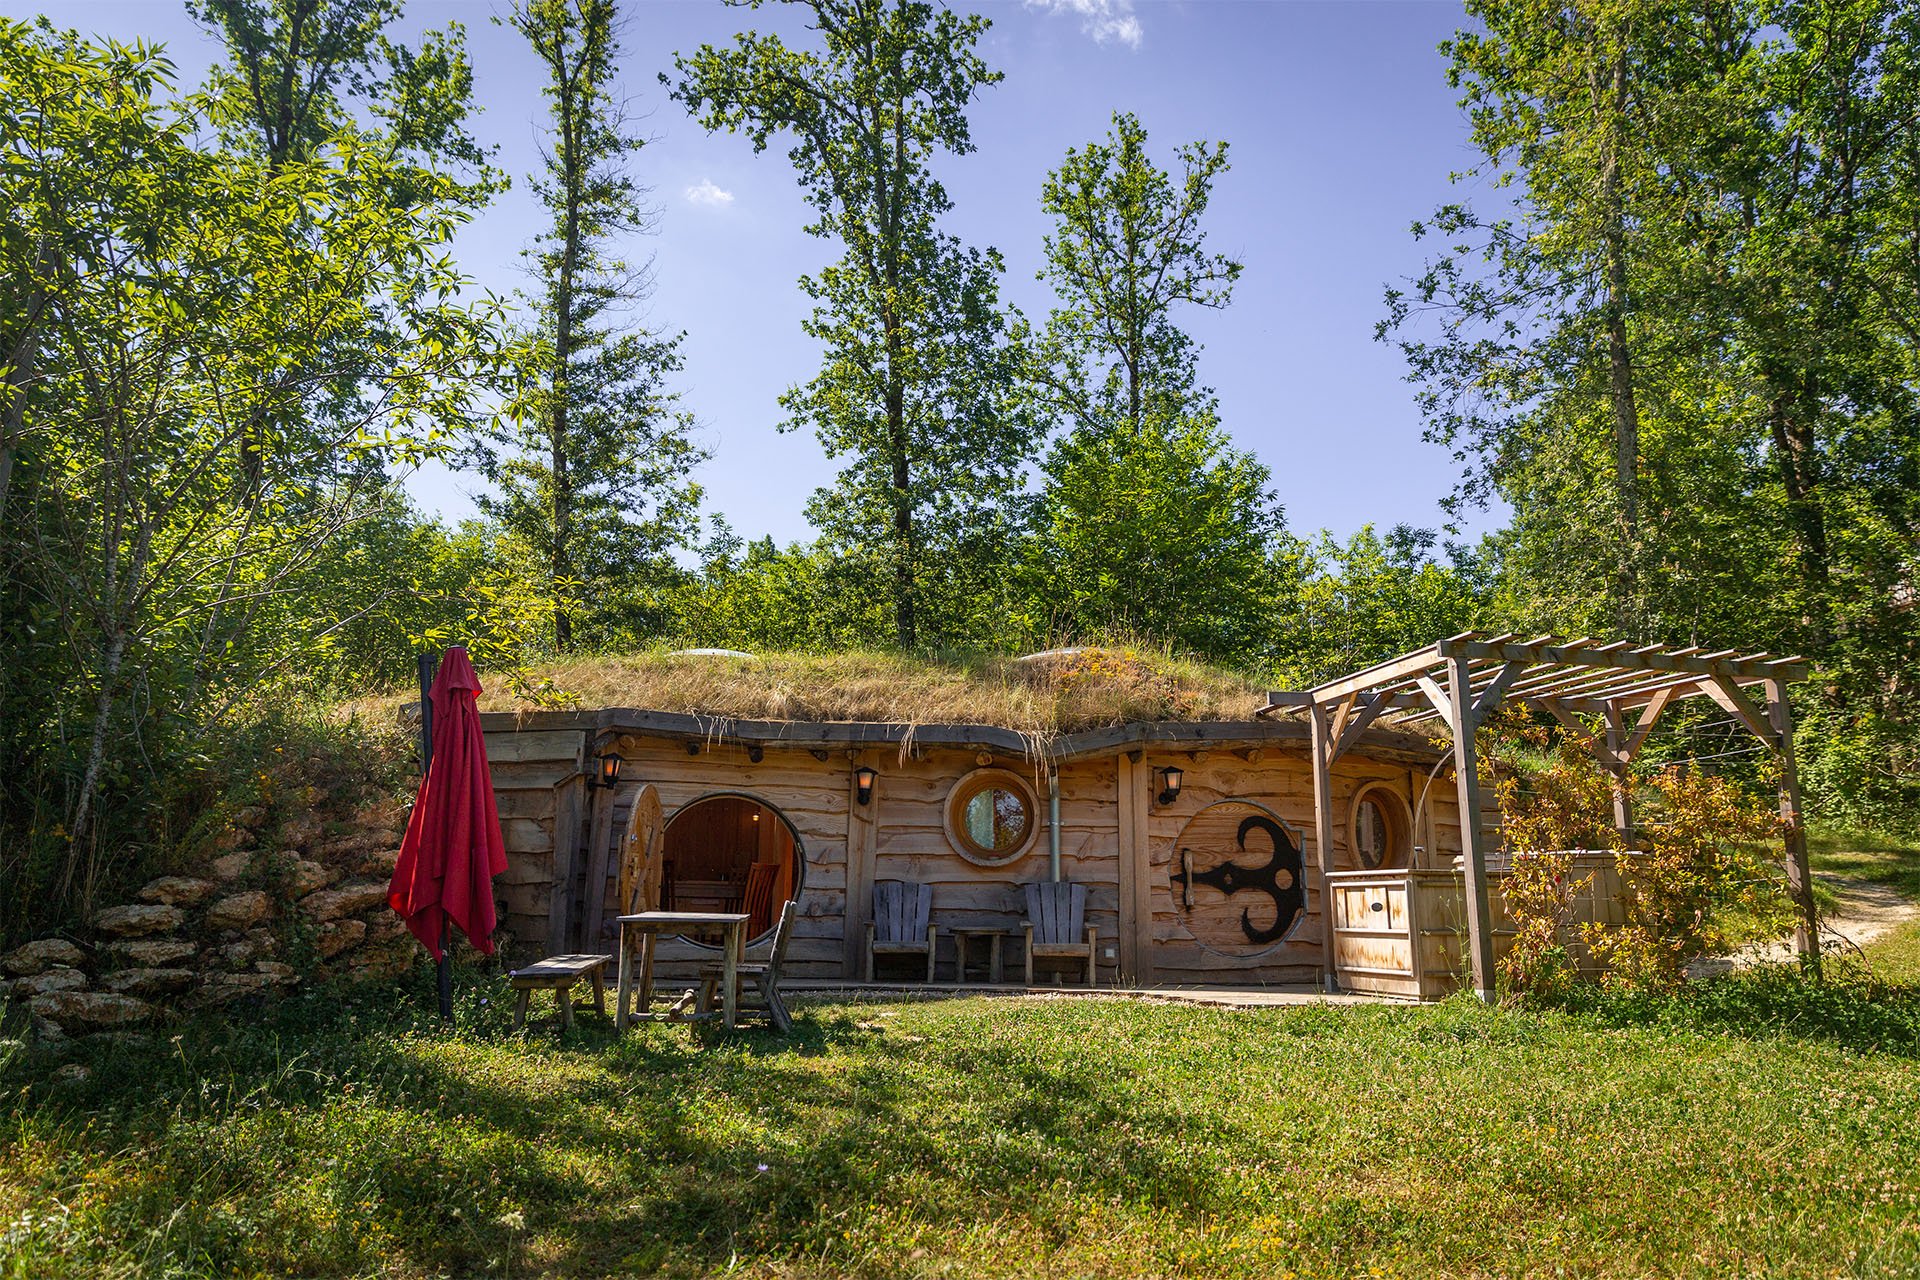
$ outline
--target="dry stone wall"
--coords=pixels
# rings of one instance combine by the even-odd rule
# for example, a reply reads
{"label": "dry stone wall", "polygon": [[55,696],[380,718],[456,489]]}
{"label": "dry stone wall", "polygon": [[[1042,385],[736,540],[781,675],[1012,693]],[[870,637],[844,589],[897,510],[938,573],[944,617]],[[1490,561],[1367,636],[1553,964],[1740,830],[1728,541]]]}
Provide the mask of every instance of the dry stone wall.
{"label": "dry stone wall", "polygon": [[102,908],[69,936],[36,939],[0,954],[0,1003],[11,1018],[29,1018],[36,1035],[48,1039],[149,1026],[198,1010],[277,996],[308,983],[392,979],[425,954],[386,903],[386,892],[406,822],[406,805],[371,804],[330,822],[315,813],[273,825],[264,809],[239,810],[218,841],[201,874],[160,876],[139,889],[134,901]]}

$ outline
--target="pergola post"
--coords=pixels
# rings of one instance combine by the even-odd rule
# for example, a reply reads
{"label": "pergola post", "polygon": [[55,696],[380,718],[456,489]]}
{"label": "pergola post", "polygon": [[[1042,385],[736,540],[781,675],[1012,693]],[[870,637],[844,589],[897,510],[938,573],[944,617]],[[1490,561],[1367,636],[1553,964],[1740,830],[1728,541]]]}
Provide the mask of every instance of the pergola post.
{"label": "pergola post", "polygon": [[1767,702],[1768,719],[1775,736],[1780,765],[1779,802],[1783,830],[1789,891],[1801,913],[1795,932],[1795,949],[1817,977],[1821,964],[1817,922],[1793,743],[1792,714],[1782,682],[1768,679],[1763,686]]}
{"label": "pergola post", "polygon": [[1468,921],[1468,942],[1473,986],[1482,1000],[1491,1003],[1495,998],[1494,942],[1475,740],[1478,718],[1475,712],[1475,695],[1467,662],[1457,657],[1447,660],[1449,717],[1451,723],[1461,832],[1465,898]]}
{"label": "pergola post", "polygon": [[1330,876],[1334,869],[1333,830],[1331,786],[1331,735],[1326,708],[1316,703],[1310,707],[1310,746],[1316,843],[1321,874],[1321,913],[1323,932],[1323,985],[1329,993],[1338,990],[1333,891]]}
{"label": "pergola post", "polygon": [[1633,818],[1630,794],[1628,790],[1630,759],[1627,734],[1622,714],[1616,705],[1608,702],[1604,712],[1606,723],[1606,767],[1612,780],[1614,826],[1622,841],[1622,848],[1632,849],[1634,845]]}

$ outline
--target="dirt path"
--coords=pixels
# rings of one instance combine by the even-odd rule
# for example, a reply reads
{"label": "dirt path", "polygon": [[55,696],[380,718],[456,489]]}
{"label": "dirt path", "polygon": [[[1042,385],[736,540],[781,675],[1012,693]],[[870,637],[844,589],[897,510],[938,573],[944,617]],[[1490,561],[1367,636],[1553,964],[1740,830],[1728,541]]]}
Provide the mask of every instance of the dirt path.
{"label": "dirt path", "polygon": [[[1920,916],[1920,905],[1887,885],[1849,876],[1815,873],[1815,879],[1832,893],[1836,905],[1820,916],[1822,952],[1850,954],[1904,923]],[[1730,956],[1705,957],[1688,966],[1688,977],[1713,976],[1753,965],[1790,961],[1794,954],[1790,940],[1744,947]]]}

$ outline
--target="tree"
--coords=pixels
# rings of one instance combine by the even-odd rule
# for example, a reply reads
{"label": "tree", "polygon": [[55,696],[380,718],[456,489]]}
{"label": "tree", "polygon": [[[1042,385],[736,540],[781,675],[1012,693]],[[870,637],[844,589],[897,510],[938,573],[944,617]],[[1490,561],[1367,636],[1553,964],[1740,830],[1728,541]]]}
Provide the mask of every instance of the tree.
{"label": "tree", "polygon": [[541,284],[538,328],[524,341],[521,391],[476,460],[499,489],[482,506],[507,532],[539,552],[554,604],[554,645],[563,652],[572,647],[582,599],[595,600],[592,619],[604,638],[609,628],[649,629],[665,620],[664,610],[645,606],[648,582],[672,571],[671,552],[693,537],[700,491],[688,475],[706,455],[691,439],[692,421],[666,383],[681,368],[680,337],[648,332],[622,317],[650,292],[650,272],[620,257],[617,241],[652,229],[643,191],[626,165],[645,143],[631,132],[613,83],[619,46],[615,0],[530,0],[514,10],[510,23],[529,43],[546,69],[553,133],[535,189],[554,221],[532,252]]}
{"label": "tree", "polygon": [[1283,522],[1266,467],[1233,447],[1219,423],[1215,396],[1197,380],[1197,346],[1176,322],[1180,306],[1225,307],[1242,267],[1227,256],[1207,252],[1202,225],[1215,178],[1227,169],[1227,144],[1189,144],[1178,151],[1179,178],[1151,163],[1145,130],[1132,115],[1115,114],[1110,139],[1071,150],[1043,185],[1042,206],[1055,220],[1040,278],[1051,282],[1064,304],[1049,316],[1037,377],[1043,398],[1070,429],[1047,458],[1045,487],[1026,562],[1033,626],[1053,639],[1125,632],[1174,643],[1214,659],[1244,661],[1264,651],[1273,626],[1274,571]]}
{"label": "tree", "polygon": [[1115,113],[1109,141],[1069,150],[1065,160],[1042,184],[1042,209],[1056,220],[1044,243],[1046,265],[1040,275],[1067,305],[1051,313],[1043,346],[1046,387],[1056,411],[1081,431],[1120,432],[1138,438],[1151,428],[1191,415],[1211,413],[1211,394],[1197,385],[1194,342],[1174,321],[1174,310],[1183,304],[1211,309],[1225,308],[1243,266],[1224,255],[1208,253],[1200,223],[1210,202],[1214,180],[1227,170],[1227,143],[1189,143],[1176,153],[1182,172],[1179,182],[1148,159],[1146,131],[1132,114]]}
{"label": "tree", "polygon": [[818,216],[807,231],[841,243],[841,259],[800,283],[816,305],[805,331],[826,346],[822,372],[782,397],[787,430],[811,425],[830,456],[852,455],[836,486],[815,494],[808,514],[831,542],[870,561],[888,584],[897,644],[912,648],[928,636],[922,615],[930,592],[955,578],[979,578],[980,555],[998,554],[1036,424],[1018,394],[1022,364],[1018,331],[999,307],[1000,256],[965,248],[936,225],[952,203],[930,167],[938,156],[972,151],[965,110],[979,89],[1000,79],[973,51],[990,24],[915,0],[807,0],[820,48],[791,49],[776,35],[748,33],[729,47],[706,46],[677,61],[673,93],[708,128],[744,132],[758,152],[782,134],[794,139],[788,156]]}
{"label": "tree", "polygon": [[1210,414],[1175,417],[1136,437],[1122,429],[1075,431],[1064,438],[1047,459],[1047,481],[1023,567],[1030,634],[1045,642],[1140,638],[1168,644],[1208,659],[1245,665],[1269,656],[1287,565],[1279,556],[1284,524],[1266,466],[1230,445]]}
{"label": "tree", "polygon": [[[203,147],[196,100],[166,99],[168,66],[150,50],[89,46],[74,36],[0,23],[0,101],[28,127],[6,129],[0,189],[13,223],[0,242],[0,276],[33,281],[50,319],[19,408],[25,427],[4,526],[7,641],[2,838],[60,842],[49,899],[87,895],[128,853],[102,837],[101,809],[111,800],[136,810],[149,800],[137,779],[145,761],[203,740],[260,682],[351,620],[306,609],[280,629],[262,627],[295,582],[383,493],[382,467],[431,453],[441,425],[470,413],[476,370],[493,344],[492,309],[459,302],[460,278],[436,248],[450,236],[463,207],[449,184],[404,208],[387,199],[395,177],[387,158],[346,136],[274,173],[252,155]],[[379,380],[357,412],[309,416],[299,406],[348,377]],[[360,338],[376,325],[394,341],[373,354]],[[246,438],[261,446],[248,460],[237,445]]]}
{"label": "tree", "polygon": [[1429,314],[1442,326],[1437,339],[1401,339],[1429,423],[1429,438],[1453,448],[1471,465],[1463,494],[1476,501],[1529,467],[1578,473],[1606,536],[1610,625],[1635,634],[1650,616],[1641,565],[1652,557],[1642,510],[1649,452],[1657,464],[1662,430],[1686,431],[1692,411],[1687,395],[1660,382],[1705,335],[1656,302],[1688,291],[1682,244],[1693,191],[1661,179],[1660,161],[1680,155],[1696,118],[1690,91],[1702,81],[1701,36],[1716,20],[1670,0],[1473,0],[1467,12],[1482,23],[1442,45],[1484,163],[1462,176],[1487,179],[1512,202],[1512,215],[1488,219],[1465,205],[1447,205],[1414,232],[1452,240],[1409,292],[1391,290],[1383,337]]}
{"label": "tree", "polygon": [[274,173],[293,160],[309,159],[343,130],[378,139],[403,186],[394,194],[403,201],[414,192],[403,160],[444,169],[449,162],[476,175],[472,198],[483,201],[496,177],[487,164],[487,153],[465,130],[471,107],[472,77],[460,24],[424,34],[417,49],[394,43],[384,32],[402,13],[404,0],[188,0],[189,13],[224,40],[229,60],[215,67],[208,85],[214,114],[234,147],[257,152]]}

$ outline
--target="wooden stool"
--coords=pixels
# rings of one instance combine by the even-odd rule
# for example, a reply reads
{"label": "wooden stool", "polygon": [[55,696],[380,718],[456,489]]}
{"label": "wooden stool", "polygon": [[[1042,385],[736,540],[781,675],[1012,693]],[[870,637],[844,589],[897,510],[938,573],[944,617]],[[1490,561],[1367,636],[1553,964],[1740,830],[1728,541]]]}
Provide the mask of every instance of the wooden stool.
{"label": "wooden stool", "polygon": [[510,973],[510,985],[518,993],[512,1023],[513,1030],[523,1027],[532,991],[549,988],[554,991],[563,1030],[572,1026],[572,1005],[571,988],[583,977],[590,978],[595,1012],[605,1014],[604,971],[612,958],[604,954],[581,954],[551,957]]}

